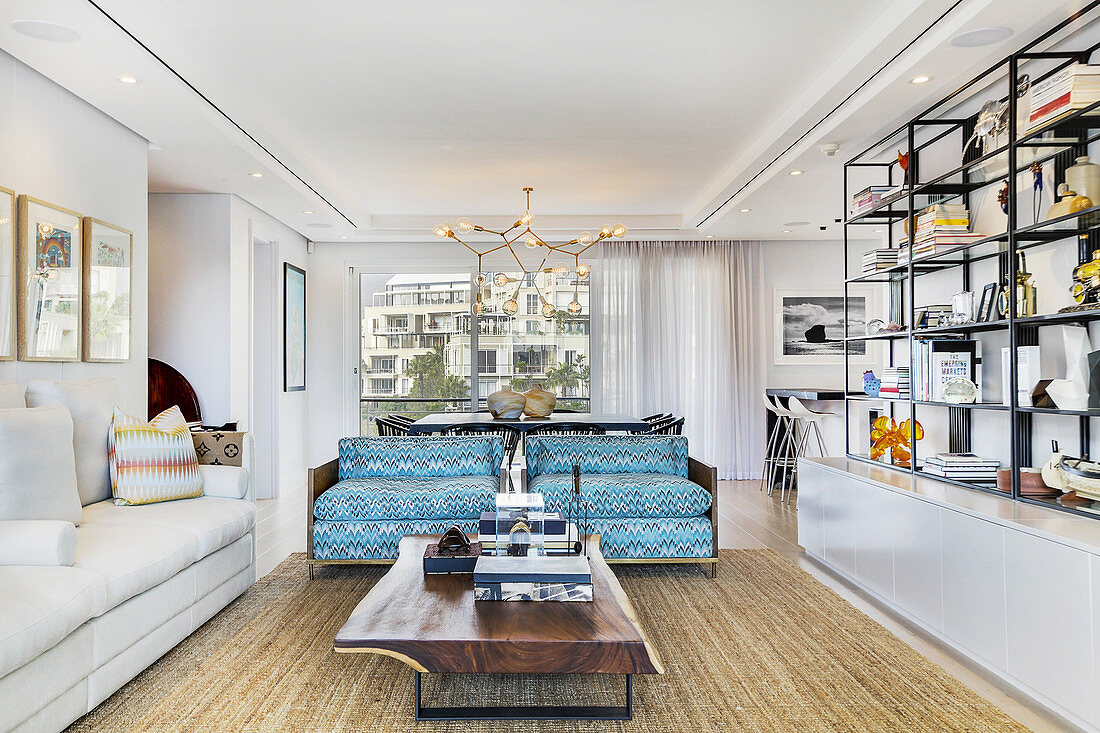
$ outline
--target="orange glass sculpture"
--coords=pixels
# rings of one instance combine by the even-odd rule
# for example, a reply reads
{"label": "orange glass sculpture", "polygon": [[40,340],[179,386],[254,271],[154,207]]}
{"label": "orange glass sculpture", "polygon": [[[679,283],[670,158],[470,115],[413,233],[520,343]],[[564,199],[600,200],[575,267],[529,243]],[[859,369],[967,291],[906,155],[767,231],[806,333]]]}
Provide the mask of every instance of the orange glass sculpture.
{"label": "orange glass sculpture", "polygon": [[899,424],[892,418],[888,416],[880,416],[873,422],[870,434],[871,441],[870,458],[876,460],[882,457],[889,450],[896,465],[908,467],[912,456],[912,442],[923,438],[924,434],[923,428],[918,421],[905,420]]}

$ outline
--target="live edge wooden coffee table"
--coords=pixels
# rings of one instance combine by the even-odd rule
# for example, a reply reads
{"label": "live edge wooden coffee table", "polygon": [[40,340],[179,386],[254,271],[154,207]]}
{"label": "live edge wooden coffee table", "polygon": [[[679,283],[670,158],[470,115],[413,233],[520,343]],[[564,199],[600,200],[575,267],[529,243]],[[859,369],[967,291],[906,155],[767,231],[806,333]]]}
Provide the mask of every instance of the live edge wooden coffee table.
{"label": "live edge wooden coffee table", "polygon": [[[626,595],[600,553],[598,535],[588,541],[594,602],[531,602],[473,601],[471,575],[424,575],[422,565],[423,551],[437,536],[406,536],[401,540],[397,562],[357,606],[334,640],[335,652],[383,654],[398,659],[415,669],[415,716],[417,720],[516,720],[581,719],[623,720],[632,718],[632,674],[663,674],[659,654],[651,647]],[[623,674],[626,681],[626,703],[618,706],[424,707],[421,698],[421,673],[500,673]]]}

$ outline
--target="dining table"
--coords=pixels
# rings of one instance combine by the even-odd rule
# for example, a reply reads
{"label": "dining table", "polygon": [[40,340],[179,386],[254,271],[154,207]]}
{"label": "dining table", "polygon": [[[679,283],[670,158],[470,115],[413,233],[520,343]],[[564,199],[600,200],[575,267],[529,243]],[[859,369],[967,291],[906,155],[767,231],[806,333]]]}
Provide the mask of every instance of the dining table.
{"label": "dining table", "polygon": [[501,424],[510,426],[524,433],[536,427],[550,425],[557,423],[581,423],[600,427],[609,432],[630,432],[648,430],[650,425],[639,418],[619,414],[603,413],[554,413],[544,418],[524,416],[513,418],[494,418],[489,412],[439,412],[429,414],[413,422],[408,429],[410,434],[424,434],[439,433],[454,425],[483,424]]}

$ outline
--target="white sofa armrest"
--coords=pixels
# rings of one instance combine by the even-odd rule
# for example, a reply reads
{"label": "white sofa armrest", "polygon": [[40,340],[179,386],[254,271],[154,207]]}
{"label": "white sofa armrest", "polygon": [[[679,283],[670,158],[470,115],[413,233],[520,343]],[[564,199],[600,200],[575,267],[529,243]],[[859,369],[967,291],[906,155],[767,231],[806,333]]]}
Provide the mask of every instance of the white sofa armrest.
{"label": "white sofa armrest", "polygon": [[200,474],[202,478],[204,495],[224,498],[239,499],[247,499],[249,494],[249,471],[243,467],[219,465],[199,465]]}
{"label": "white sofa armrest", "polygon": [[0,566],[11,565],[34,566],[72,566],[75,560],[77,541],[77,531],[71,522],[52,520],[2,520],[0,524]]}

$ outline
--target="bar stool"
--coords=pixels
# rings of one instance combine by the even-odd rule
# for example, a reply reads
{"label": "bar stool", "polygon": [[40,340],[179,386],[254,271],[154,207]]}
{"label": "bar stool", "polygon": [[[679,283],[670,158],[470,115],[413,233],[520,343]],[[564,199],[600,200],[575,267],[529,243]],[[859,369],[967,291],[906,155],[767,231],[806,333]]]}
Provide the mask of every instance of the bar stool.
{"label": "bar stool", "polygon": [[791,434],[796,428],[795,420],[792,413],[764,392],[762,399],[767,410],[777,417],[766,446],[761,480],[760,491],[766,486],[770,497],[773,493],[776,471],[782,468],[784,477],[786,471],[793,467],[793,460],[785,455],[785,450],[791,442]]}
{"label": "bar stool", "polygon": [[819,457],[825,457],[826,449],[822,433],[820,429],[820,422],[826,418],[836,416],[836,413],[815,411],[807,407],[797,398],[791,397],[788,401],[788,411],[800,428],[801,437],[796,438],[792,458],[794,465],[790,473],[785,477],[781,487],[781,502],[789,502],[790,496],[793,489],[789,484],[789,479],[797,479],[797,459],[809,455],[810,441],[811,437],[815,438],[817,451]]}

